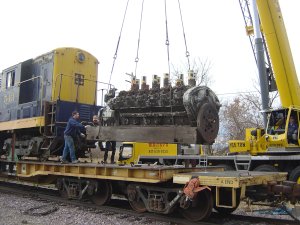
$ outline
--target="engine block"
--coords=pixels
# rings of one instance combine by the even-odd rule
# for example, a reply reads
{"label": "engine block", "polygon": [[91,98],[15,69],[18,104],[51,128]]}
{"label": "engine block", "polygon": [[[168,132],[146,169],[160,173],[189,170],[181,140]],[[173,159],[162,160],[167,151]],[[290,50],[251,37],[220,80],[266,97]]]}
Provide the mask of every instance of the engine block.
{"label": "engine block", "polygon": [[[160,87],[160,78],[154,75],[151,89],[146,83],[146,79],[144,76],[140,89],[139,80],[132,79],[130,91],[121,91],[118,96],[114,96],[114,90],[111,90],[105,98],[107,106],[102,109],[100,115],[103,127],[113,127],[117,130],[117,127],[130,128],[135,129],[140,128],[141,133],[144,127],[152,128],[159,127],[167,127],[171,129],[164,131],[169,133],[175,127],[178,129],[186,127],[194,127],[197,137],[197,142],[201,144],[212,144],[217,135],[219,127],[219,120],[218,113],[221,105],[215,93],[209,88],[205,86],[196,86],[195,77],[189,76],[188,85],[184,85],[183,80],[183,76],[178,79],[173,87],[170,84],[168,75],[164,76],[163,87]],[[174,138],[173,142],[177,142]]]}

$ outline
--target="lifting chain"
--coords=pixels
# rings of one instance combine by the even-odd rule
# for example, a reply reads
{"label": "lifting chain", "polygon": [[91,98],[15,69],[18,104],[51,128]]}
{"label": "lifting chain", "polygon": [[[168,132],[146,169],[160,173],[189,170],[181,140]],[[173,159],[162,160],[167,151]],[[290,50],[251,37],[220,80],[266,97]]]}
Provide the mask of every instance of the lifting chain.
{"label": "lifting chain", "polygon": [[188,50],[186,39],[185,31],[184,26],[183,20],[181,7],[180,4],[180,0],[178,0],[178,3],[180,14],[182,27],[184,40],[185,45],[186,55],[188,63],[188,69],[190,72],[190,62],[189,58],[190,54]]}
{"label": "lifting chain", "polygon": [[[122,32],[126,16],[129,3],[129,0],[127,0],[127,2],[124,14],[120,32],[116,48],[115,53],[113,57],[113,62],[109,79],[109,90],[111,87],[111,81],[114,68],[117,57],[119,47],[121,39]],[[169,75],[170,73],[170,53],[169,44],[170,46],[168,28],[167,7],[167,0],[164,1],[165,13],[165,19],[166,39],[165,44],[167,47],[167,52],[168,70]],[[134,76],[136,77],[137,68],[139,60],[139,52],[141,32],[143,15],[144,1],[144,0],[142,2],[142,4],[140,17],[139,32],[138,39],[136,56],[135,61],[135,71]],[[187,58],[188,64],[188,68],[190,71],[190,62],[189,58],[190,54],[188,50],[185,32],[183,20],[182,12],[180,4],[180,0],[178,0],[178,4],[180,13],[181,22],[183,34],[185,46],[185,53]]]}
{"label": "lifting chain", "polygon": [[113,62],[110,75],[109,80],[108,88],[110,91],[111,85],[111,80],[114,68],[114,67],[117,57],[118,50],[121,38],[123,28],[125,19],[126,18],[127,10],[129,2],[129,0],[127,0],[127,2],[124,14],[122,23],[120,32],[116,48],[115,53],[113,57]]}
{"label": "lifting chain", "polygon": [[169,47],[169,43],[168,28],[167,13],[167,7],[166,0],[164,1],[165,9],[165,19],[166,35],[166,41],[165,43],[167,47],[167,51],[168,67],[168,72],[170,75],[170,58]]}
{"label": "lifting chain", "polygon": [[142,22],[143,12],[144,0],[142,2],[141,12],[140,19],[139,30],[138,41],[137,48],[137,52],[135,60],[136,65],[135,66],[135,72],[134,76],[136,77],[137,65],[138,65],[139,57],[139,52],[140,40],[141,30]]}

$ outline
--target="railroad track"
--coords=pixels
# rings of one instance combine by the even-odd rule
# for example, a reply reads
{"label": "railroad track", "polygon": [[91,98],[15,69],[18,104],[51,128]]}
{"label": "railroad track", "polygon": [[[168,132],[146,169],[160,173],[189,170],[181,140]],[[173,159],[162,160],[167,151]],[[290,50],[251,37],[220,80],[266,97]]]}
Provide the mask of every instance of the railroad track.
{"label": "railroad track", "polygon": [[57,210],[57,206],[53,205],[70,205],[87,210],[90,212],[103,213],[107,215],[120,214],[120,220],[125,215],[140,218],[142,217],[156,221],[166,222],[173,225],[233,225],[237,224],[242,225],[254,224],[271,225],[275,225],[279,224],[290,225],[298,224],[300,223],[294,220],[281,219],[267,218],[255,216],[249,216],[232,214],[225,217],[217,213],[213,213],[210,218],[206,221],[194,222],[186,220],[175,213],[168,215],[149,213],[139,213],[132,210],[128,202],[124,199],[116,197],[112,199],[109,205],[101,206],[96,205],[87,199],[85,200],[69,200],[61,197],[57,190],[49,188],[49,189],[38,187],[34,187],[35,191],[33,193],[33,187],[14,183],[8,183],[0,181],[0,192],[13,194],[32,199],[41,201],[45,203],[42,207],[32,208],[25,211],[26,214],[37,215],[45,215],[53,212]]}

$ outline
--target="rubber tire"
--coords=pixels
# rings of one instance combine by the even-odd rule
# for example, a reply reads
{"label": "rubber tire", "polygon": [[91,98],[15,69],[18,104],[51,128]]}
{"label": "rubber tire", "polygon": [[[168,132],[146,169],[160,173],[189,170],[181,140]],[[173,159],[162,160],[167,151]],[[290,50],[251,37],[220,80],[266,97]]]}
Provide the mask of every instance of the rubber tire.
{"label": "rubber tire", "polygon": [[225,164],[219,164],[215,166],[220,166],[224,168],[224,171],[235,171],[235,170],[232,166]]}
{"label": "rubber tire", "polygon": [[291,172],[289,176],[289,180],[291,181],[298,182],[296,183],[300,184],[300,166],[298,166],[294,168]]}
{"label": "rubber tire", "polygon": [[266,164],[263,164],[259,166],[254,169],[253,171],[257,171],[258,173],[258,171],[265,172],[278,172],[278,171],[274,166]]}

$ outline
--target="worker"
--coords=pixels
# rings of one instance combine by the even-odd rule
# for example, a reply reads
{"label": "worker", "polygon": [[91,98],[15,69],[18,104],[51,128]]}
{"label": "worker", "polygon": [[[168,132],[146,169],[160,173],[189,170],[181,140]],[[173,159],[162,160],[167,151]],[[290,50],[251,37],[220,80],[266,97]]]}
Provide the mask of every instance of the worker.
{"label": "worker", "polygon": [[79,122],[79,118],[80,116],[78,112],[73,110],[72,115],[68,121],[67,124],[66,128],[64,132],[64,138],[65,142],[63,152],[63,154],[60,159],[62,163],[67,163],[67,156],[70,155],[71,162],[73,163],[77,163],[80,162],[76,159],[75,152],[75,147],[74,142],[78,136],[84,137],[85,135],[82,133],[80,132],[83,131],[85,129],[83,125]]}
{"label": "worker", "polygon": [[297,138],[298,129],[298,125],[297,124],[294,116],[290,116],[290,118],[288,126],[288,130],[287,135],[289,143],[293,143],[294,144],[298,143]]}
{"label": "worker", "polygon": [[284,113],[278,113],[278,115],[276,117],[276,124],[275,122],[276,129],[285,129],[285,118],[283,114]]}
{"label": "worker", "polygon": [[[104,159],[103,163],[107,164],[108,153],[109,151],[113,152],[111,154],[111,163],[113,164],[115,163],[114,160],[116,148],[116,142],[114,141],[108,141],[104,143],[106,145],[104,146],[103,147],[103,142],[99,141],[98,144],[98,145],[102,152],[103,151],[105,152],[104,155]],[[99,119],[97,115],[94,115],[93,118],[93,126],[99,126]]]}
{"label": "worker", "polygon": [[[96,127],[100,125],[99,119],[98,115],[94,115],[93,118],[91,125],[91,126]],[[93,143],[93,148],[96,148],[98,145],[101,150],[102,143],[101,141],[91,141],[89,142]],[[98,139],[98,136],[95,138]],[[87,128],[87,127],[88,126],[84,127]]]}
{"label": "worker", "polygon": [[99,126],[99,120],[97,115],[94,115],[93,118],[92,125],[95,126]]}
{"label": "worker", "polygon": [[274,118],[274,122],[273,125],[270,130],[270,134],[274,135],[275,134],[283,134],[285,131],[285,122],[286,118],[285,117],[283,114],[284,113],[277,113]]}
{"label": "worker", "polygon": [[116,141],[106,141],[105,143],[104,152],[105,150],[104,157],[104,162],[102,162],[106,164],[107,162],[108,155],[108,151],[111,151],[111,164],[114,164],[115,163],[114,160],[116,149]]}

